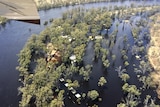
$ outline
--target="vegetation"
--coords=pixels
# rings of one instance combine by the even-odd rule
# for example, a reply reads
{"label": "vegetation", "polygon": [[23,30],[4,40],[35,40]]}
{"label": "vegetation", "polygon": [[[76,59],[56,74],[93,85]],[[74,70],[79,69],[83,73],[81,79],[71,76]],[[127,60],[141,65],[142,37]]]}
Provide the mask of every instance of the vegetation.
{"label": "vegetation", "polygon": [[127,80],[131,77],[127,74],[125,73],[123,74],[122,74],[120,78],[123,80],[121,81],[127,82]]}
{"label": "vegetation", "polygon": [[160,72],[160,58],[159,54],[160,56],[160,50],[159,52],[160,47],[159,42],[159,38],[158,34],[160,29],[160,24],[158,22],[160,19],[160,15],[158,14],[155,15],[150,18],[155,20],[154,21],[152,24],[152,26],[150,30],[151,36],[151,45],[148,50],[148,56],[149,60],[155,71],[156,72],[152,72],[151,74],[151,78],[154,84],[156,85],[157,89],[158,98],[160,98],[160,87],[159,89],[160,85],[160,79],[159,81]]}
{"label": "vegetation", "polygon": [[55,0],[57,1],[53,0],[34,0],[39,8],[42,9],[46,9],[58,7],[65,6],[74,5],[88,3],[99,2],[108,1],[110,0]]}
{"label": "vegetation", "polygon": [[107,82],[108,81],[104,78],[106,77],[100,77],[99,81],[98,82],[98,86],[104,86]]}
{"label": "vegetation", "polygon": [[90,99],[95,100],[99,95],[99,93],[95,90],[91,90],[90,92],[89,90],[87,94],[88,98],[92,98]]}
{"label": "vegetation", "polygon": [[[87,104],[89,104],[91,100],[94,104],[91,104],[91,106],[96,106],[98,100],[101,101],[101,92],[90,87],[85,87],[87,83],[87,86],[94,78],[99,87],[103,87],[107,83],[112,81],[108,81],[107,76],[105,72],[111,73],[110,69],[116,68],[115,70],[122,81],[122,90],[124,93],[121,103],[116,106],[121,107],[134,107],[138,106],[142,99],[141,100],[140,96],[143,91],[140,87],[135,86],[137,85],[130,84],[130,78],[133,79],[128,68],[132,67],[131,60],[137,58],[137,64],[133,64],[134,69],[133,75],[137,75],[139,82],[143,82],[143,87],[148,88],[153,85],[155,85],[150,82],[152,78],[146,76],[151,72],[151,68],[146,57],[145,56],[143,61],[140,56],[141,55],[145,54],[146,46],[143,46],[144,43],[139,40],[140,36],[139,34],[142,29],[138,29],[136,24],[134,27],[136,28],[131,27],[132,35],[134,39],[133,44],[129,43],[129,39],[127,35],[123,37],[121,42],[117,43],[119,28],[118,23],[116,29],[112,31],[110,28],[114,23],[116,17],[120,21],[125,17],[122,15],[132,15],[131,13],[135,14],[142,11],[142,8],[135,10],[135,8],[120,7],[116,7],[112,10],[105,8],[91,9],[77,8],[63,13],[62,18],[57,19],[53,20],[52,24],[48,27],[42,32],[38,35],[32,35],[24,47],[19,54],[19,65],[17,68],[20,73],[20,78],[23,84],[19,89],[22,94],[22,98],[18,105],[21,107],[35,106],[38,107],[61,107],[65,106],[65,97],[69,98],[74,102],[78,104],[84,103],[80,101],[83,100]],[[102,73],[104,73],[104,75],[100,74],[100,78],[96,78],[97,75],[93,74],[95,71],[91,69],[94,68],[97,63],[100,63],[103,70],[108,70]],[[87,55],[87,46],[90,46],[90,49],[93,49],[93,58],[94,60],[89,63],[85,61],[85,55]],[[134,52],[133,56],[129,56],[132,47],[129,45],[136,46]],[[149,12],[153,11],[153,13],[156,12],[157,7],[152,6],[154,7],[148,10]],[[154,100],[150,99],[147,96],[145,103],[150,100],[153,103],[146,103],[149,104],[154,104]],[[116,65],[117,63],[114,65],[118,58],[121,64]],[[84,87],[86,88],[85,92],[81,89]],[[88,45],[93,42],[92,46]],[[118,12],[116,15],[116,10]],[[117,52],[119,54],[114,54]],[[144,24],[140,24],[140,26]],[[92,39],[88,39],[91,37]]]}
{"label": "vegetation", "polygon": [[140,103],[139,99],[140,101],[140,94],[141,94],[139,89],[136,89],[138,88],[134,85],[130,85],[127,83],[125,83],[122,87],[123,90],[126,94],[127,92],[127,95],[124,100],[124,103],[120,104],[124,106],[124,105],[128,107],[135,107]]}
{"label": "vegetation", "polygon": [[88,69],[86,65],[85,69],[83,66],[79,71],[79,75],[82,75],[84,80],[87,81],[89,80],[90,75],[91,71],[91,67],[89,66],[88,65]]}
{"label": "vegetation", "polygon": [[0,24],[5,24],[7,20],[6,18],[2,17],[0,17]]}
{"label": "vegetation", "polygon": [[[102,21],[101,19],[97,20],[97,24],[98,22],[102,27],[105,22],[108,25],[105,27],[109,27],[108,22],[106,22],[111,20],[107,12],[105,13],[98,10],[91,10],[87,12],[83,9],[78,8],[63,14],[67,15],[66,19],[63,15],[63,18],[54,20],[52,25],[48,28],[38,35],[34,35],[30,38],[25,46],[21,51],[19,55],[19,65],[17,68],[20,72],[21,79],[23,84],[24,85],[18,89],[22,94],[22,99],[20,102],[21,107],[34,105],[39,106],[47,106],[52,105],[60,107],[64,105],[63,98],[64,91],[58,86],[62,83],[58,81],[63,77],[64,80],[68,89],[68,90],[72,89],[77,89],[80,85],[78,80],[73,79],[73,75],[80,74],[78,75],[84,79],[82,80],[88,81],[92,70],[92,65],[87,65],[83,68],[83,57],[85,52],[85,48],[88,40],[86,35],[89,30],[89,26],[93,26],[93,22],[87,25],[88,21],[83,17],[89,17],[92,13],[92,21],[98,15],[105,19]],[[87,96],[93,100],[95,100],[99,95],[96,90],[88,92]],[[106,82],[102,77],[100,80],[100,85],[103,86]],[[70,59],[71,54],[75,56],[74,62],[70,63],[74,59]],[[98,28],[96,31],[98,32]],[[94,33],[90,32],[94,35]]]}

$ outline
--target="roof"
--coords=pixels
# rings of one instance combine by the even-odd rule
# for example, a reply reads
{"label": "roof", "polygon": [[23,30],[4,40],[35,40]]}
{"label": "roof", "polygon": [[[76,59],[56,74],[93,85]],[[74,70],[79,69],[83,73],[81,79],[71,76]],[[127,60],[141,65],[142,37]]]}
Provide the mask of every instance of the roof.
{"label": "roof", "polygon": [[70,60],[75,60],[76,58],[75,54],[74,56],[73,54],[71,57],[70,55]]}
{"label": "roof", "polygon": [[9,19],[13,19],[18,20],[36,23],[38,23],[36,24],[40,23],[40,18],[38,13],[37,8],[33,0],[0,0],[0,16],[5,17]]}
{"label": "roof", "polygon": [[78,93],[74,95],[78,98],[79,98],[82,96]]}

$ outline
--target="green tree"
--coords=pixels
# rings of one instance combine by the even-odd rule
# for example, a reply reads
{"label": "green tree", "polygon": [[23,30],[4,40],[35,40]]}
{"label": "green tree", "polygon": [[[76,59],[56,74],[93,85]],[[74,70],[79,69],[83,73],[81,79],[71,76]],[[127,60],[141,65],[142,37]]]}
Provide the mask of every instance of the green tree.
{"label": "green tree", "polygon": [[64,35],[69,35],[70,34],[72,29],[71,30],[71,25],[68,23],[64,23],[62,26],[63,29],[64,27],[63,31]]}
{"label": "green tree", "polygon": [[141,93],[139,89],[136,89],[138,88],[134,85],[130,85],[127,83],[126,83],[122,86],[122,90],[128,95],[124,98],[123,103],[128,107],[137,107],[137,106],[140,102],[140,97]]}
{"label": "green tree", "polygon": [[122,87],[123,91],[129,93],[133,94],[134,95],[139,96],[141,93],[139,89],[136,89],[138,88],[134,85],[130,85],[127,83],[125,83]]}
{"label": "green tree", "polygon": [[109,29],[112,23],[112,21],[109,13],[105,12],[106,13],[102,14],[101,19],[102,21],[103,19],[104,23],[102,22],[104,26],[108,29]]}
{"label": "green tree", "polygon": [[126,55],[124,55],[122,56],[124,60],[128,60],[128,56]]}
{"label": "green tree", "polygon": [[137,26],[136,28],[132,28],[132,35],[135,40],[136,38],[137,40],[138,36],[140,30]]}
{"label": "green tree", "polygon": [[76,55],[76,60],[78,63],[82,62],[83,58],[86,45],[84,44],[79,45],[81,46],[76,46],[74,49],[74,55]]}
{"label": "green tree", "polygon": [[82,66],[79,71],[79,75],[82,75],[84,80],[87,81],[89,80],[90,76],[91,70],[87,69],[89,70],[85,70],[84,66],[83,68]]}
{"label": "green tree", "polygon": [[125,103],[121,103],[116,106],[118,107],[128,107]]}
{"label": "green tree", "polygon": [[64,107],[64,102],[63,101],[64,97],[63,99],[64,90],[61,90],[58,95],[58,97],[53,99],[50,104],[50,107]]}
{"label": "green tree", "polygon": [[140,80],[143,84],[143,88],[146,89],[148,89],[150,87],[155,87],[155,84],[153,82],[151,77],[149,76],[142,76],[139,78],[139,82]]}
{"label": "green tree", "polygon": [[[97,40],[95,41],[95,45],[94,46],[95,57],[98,58],[100,54],[100,48],[102,51],[103,49],[101,49],[100,40]],[[102,52],[103,52],[103,51]]]}
{"label": "green tree", "polygon": [[108,59],[104,61],[103,64],[107,69],[110,65],[110,63]]}
{"label": "green tree", "polygon": [[121,50],[121,52],[122,56],[126,55],[126,50],[122,49],[124,50]]}
{"label": "green tree", "polygon": [[125,44],[128,40],[127,35],[124,35],[123,41]]}
{"label": "green tree", "polygon": [[5,24],[7,21],[7,19],[3,17],[0,17],[0,24]]}
{"label": "green tree", "polygon": [[129,66],[129,62],[127,61],[124,62],[125,67]]}
{"label": "green tree", "polygon": [[116,59],[116,55],[112,55],[112,60],[115,60]]}
{"label": "green tree", "polygon": [[19,62],[19,66],[17,68],[20,72],[22,76],[29,74],[28,73],[29,65],[31,62],[31,50],[29,48],[25,47],[22,51],[21,49],[19,56],[18,54],[19,57],[18,62]]}
{"label": "green tree", "polygon": [[51,87],[44,86],[46,87],[42,87],[37,90],[35,94],[36,98],[36,106],[45,106],[49,105],[46,101],[50,99],[50,101],[53,97],[53,93]]}
{"label": "green tree", "polygon": [[127,81],[130,77],[127,73],[123,73],[121,76],[122,81],[127,82]]}
{"label": "green tree", "polygon": [[125,103],[127,107],[137,107],[140,102],[139,98],[140,99],[139,97],[135,97],[133,94],[129,93],[128,93],[124,100],[124,104]]}
{"label": "green tree", "polygon": [[65,81],[68,83],[68,88],[74,87],[72,88],[78,88],[80,86],[78,81],[76,80],[73,81],[73,82],[69,79]]}
{"label": "green tree", "polygon": [[104,78],[106,77],[100,77],[99,81],[98,82],[98,86],[104,86],[107,82],[108,81]]}
{"label": "green tree", "polygon": [[99,95],[99,93],[95,90],[91,90],[90,92],[89,90],[87,94],[88,98],[92,98],[90,99],[95,100]]}

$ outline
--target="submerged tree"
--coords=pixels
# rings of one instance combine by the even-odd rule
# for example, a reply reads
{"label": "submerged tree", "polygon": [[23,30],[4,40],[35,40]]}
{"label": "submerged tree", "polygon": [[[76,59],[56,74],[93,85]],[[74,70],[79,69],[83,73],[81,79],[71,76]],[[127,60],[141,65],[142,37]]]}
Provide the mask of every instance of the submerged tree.
{"label": "submerged tree", "polygon": [[159,107],[159,105],[155,104],[155,102],[151,97],[150,95],[146,95],[146,99],[145,97],[143,104],[144,104],[144,107]]}
{"label": "submerged tree", "polygon": [[106,59],[103,63],[104,67],[108,68],[110,65],[110,63],[108,59]]}
{"label": "submerged tree", "polygon": [[98,82],[98,86],[104,86],[107,82],[108,81],[104,78],[106,77],[100,77],[99,81]]}
{"label": "submerged tree", "polygon": [[126,83],[122,86],[122,90],[128,95],[126,96],[125,97],[123,101],[124,104],[128,107],[137,107],[137,106],[140,102],[140,97],[141,93],[139,89],[136,89],[138,88],[134,85],[130,85],[127,83]]}
{"label": "submerged tree", "polygon": [[96,90],[90,90],[92,91],[88,91],[87,95],[89,99],[90,97],[92,100],[96,100],[94,99],[98,98],[99,94]]}
{"label": "submerged tree", "polygon": [[51,101],[50,106],[51,107],[64,107],[64,101],[63,103],[64,96],[63,98],[64,94],[64,90],[61,90],[58,94],[57,98],[55,98]]}
{"label": "submerged tree", "polygon": [[140,80],[143,84],[143,88],[146,89],[150,88],[151,87],[155,87],[155,84],[153,82],[151,77],[149,76],[142,76],[139,78],[139,82]]}
{"label": "submerged tree", "polygon": [[78,81],[76,80],[73,81],[73,82],[69,79],[66,80],[66,81],[68,84],[68,88],[72,88],[70,87],[74,88],[78,88],[80,86]]}
{"label": "submerged tree", "polygon": [[118,107],[128,107],[127,104],[123,103],[121,103],[116,106]]}
{"label": "submerged tree", "polygon": [[84,80],[87,81],[88,81],[90,77],[91,69],[87,68],[89,69],[85,69],[84,67],[81,67],[79,71],[79,75],[82,75]]}
{"label": "submerged tree", "polygon": [[122,74],[126,72],[126,69],[122,69],[122,66],[118,66],[120,67],[116,67],[115,71],[119,72],[118,73],[118,75],[120,78]]}
{"label": "submerged tree", "polygon": [[124,64],[125,67],[129,66],[129,62],[127,61],[125,61]]}
{"label": "submerged tree", "polygon": [[121,81],[127,82],[127,80],[131,77],[126,73],[124,73],[119,77],[123,80]]}

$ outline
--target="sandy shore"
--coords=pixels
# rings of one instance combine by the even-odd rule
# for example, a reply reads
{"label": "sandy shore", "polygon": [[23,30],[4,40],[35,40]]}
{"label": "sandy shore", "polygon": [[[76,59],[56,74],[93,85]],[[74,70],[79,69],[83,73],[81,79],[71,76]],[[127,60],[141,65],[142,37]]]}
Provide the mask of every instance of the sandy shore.
{"label": "sandy shore", "polygon": [[150,43],[150,47],[148,51],[148,57],[151,64],[155,71],[151,73],[151,78],[152,76],[153,81],[158,87],[156,91],[157,91],[158,97],[160,100],[160,13],[158,14],[157,14],[151,17],[151,19],[155,20],[153,21],[155,22],[151,24],[150,33],[151,39]]}

